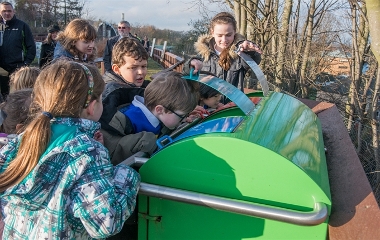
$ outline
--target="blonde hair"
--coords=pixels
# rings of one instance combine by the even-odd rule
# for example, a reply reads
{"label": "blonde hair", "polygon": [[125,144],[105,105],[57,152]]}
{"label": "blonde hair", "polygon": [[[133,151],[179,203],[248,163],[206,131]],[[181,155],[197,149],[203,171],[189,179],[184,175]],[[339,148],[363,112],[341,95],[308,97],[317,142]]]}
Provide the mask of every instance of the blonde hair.
{"label": "blonde hair", "polygon": [[[216,24],[231,24],[234,30],[236,36],[237,28],[237,23],[233,15],[227,12],[223,12],[219,13],[211,20],[210,25],[209,32],[212,33]],[[227,48],[223,49],[219,57],[219,61],[218,62],[221,67],[225,70],[229,70],[231,66],[233,59],[229,54],[230,48],[232,44]],[[214,45],[215,41],[213,38],[213,43]]]}
{"label": "blonde hair", "polygon": [[117,42],[113,48],[112,53],[112,63],[115,64],[120,67],[125,64],[124,56],[132,57],[136,60],[142,59],[144,60],[148,60],[148,54],[142,44],[137,40],[130,38],[122,38]]}
{"label": "blonde hair", "polygon": [[16,157],[10,163],[4,172],[0,174],[0,192],[5,190],[21,181],[31,172],[38,162],[41,155],[45,152],[50,140],[51,131],[49,118],[41,113],[44,111],[48,112],[54,117],[70,117],[79,118],[82,111],[87,101],[89,92],[91,100],[101,101],[100,97],[104,88],[105,84],[97,68],[90,65],[86,65],[93,77],[93,91],[91,92],[88,75],[83,65],[73,61],[61,60],[55,62],[45,67],[41,72],[36,81],[32,96],[32,101],[29,113],[33,118],[27,126],[23,134]]}
{"label": "blonde hair", "polygon": [[161,105],[167,108],[165,112],[168,112],[168,108],[173,111],[179,110],[188,113],[195,109],[198,102],[198,96],[199,92],[198,83],[190,81],[183,79],[181,74],[177,72],[172,71],[158,74],[146,88],[144,92],[144,101],[145,105],[148,109],[152,111],[157,105]]}
{"label": "blonde hair", "polygon": [[[81,40],[94,41],[97,36],[97,32],[95,28],[86,20],[82,19],[74,19],[67,25],[64,31],[59,33],[57,37],[57,42],[58,40],[66,51],[70,52],[74,56],[78,56],[79,60],[83,62],[82,55],[75,46],[75,41]],[[95,58],[96,54],[94,51],[90,58]],[[94,50],[95,52],[95,47]]]}
{"label": "blonde hair", "polygon": [[10,93],[14,92],[14,91],[23,89],[28,88],[33,88],[36,80],[40,72],[40,69],[36,67],[30,67],[26,66],[18,69],[18,70],[11,74],[10,79],[10,84],[9,82],[10,88]]}

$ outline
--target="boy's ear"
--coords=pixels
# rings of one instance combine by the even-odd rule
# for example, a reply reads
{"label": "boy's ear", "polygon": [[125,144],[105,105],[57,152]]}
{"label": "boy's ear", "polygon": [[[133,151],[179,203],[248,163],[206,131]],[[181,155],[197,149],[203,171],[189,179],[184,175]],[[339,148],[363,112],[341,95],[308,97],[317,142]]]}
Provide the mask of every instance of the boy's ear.
{"label": "boy's ear", "polygon": [[157,105],[156,107],[155,105],[154,112],[156,112],[158,115],[163,114],[165,113],[165,108],[161,105]]}
{"label": "boy's ear", "polygon": [[114,64],[112,64],[112,69],[116,74],[121,75],[120,69],[119,69],[118,65]]}

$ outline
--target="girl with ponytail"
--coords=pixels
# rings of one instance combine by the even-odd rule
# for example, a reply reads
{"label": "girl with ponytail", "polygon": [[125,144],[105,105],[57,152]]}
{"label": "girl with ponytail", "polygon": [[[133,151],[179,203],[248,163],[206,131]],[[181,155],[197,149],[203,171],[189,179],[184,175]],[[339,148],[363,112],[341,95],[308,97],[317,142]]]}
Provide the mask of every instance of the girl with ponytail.
{"label": "girl with ponytail", "polygon": [[98,131],[100,127],[99,121],[103,108],[101,99],[104,83],[98,69],[93,66],[66,60],[58,60],[43,69],[37,79],[33,90],[28,123],[23,133],[0,149],[0,200],[2,215],[5,223],[3,239],[76,239],[105,238],[120,231],[126,219],[130,216],[134,209],[140,180],[138,173],[126,165],[113,166],[110,162],[108,152],[102,144],[102,135]]}

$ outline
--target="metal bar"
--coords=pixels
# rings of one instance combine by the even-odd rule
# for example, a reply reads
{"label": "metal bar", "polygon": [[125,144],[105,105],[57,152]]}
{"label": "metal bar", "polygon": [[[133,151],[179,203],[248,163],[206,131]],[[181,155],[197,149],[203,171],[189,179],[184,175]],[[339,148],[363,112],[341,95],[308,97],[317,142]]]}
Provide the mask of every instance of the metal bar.
{"label": "metal bar", "polygon": [[326,220],[328,213],[326,204],[322,203],[316,203],[312,212],[304,212],[267,206],[253,203],[204,194],[167,187],[145,183],[141,183],[139,194],[159,198],[197,205],[234,213],[267,219],[279,221],[304,226],[312,226],[320,224]]}
{"label": "metal bar", "polygon": [[140,167],[149,160],[148,155],[147,153],[143,152],[137,152],[120,163],[118,164],[122,164],[127,165],[133,167]]}

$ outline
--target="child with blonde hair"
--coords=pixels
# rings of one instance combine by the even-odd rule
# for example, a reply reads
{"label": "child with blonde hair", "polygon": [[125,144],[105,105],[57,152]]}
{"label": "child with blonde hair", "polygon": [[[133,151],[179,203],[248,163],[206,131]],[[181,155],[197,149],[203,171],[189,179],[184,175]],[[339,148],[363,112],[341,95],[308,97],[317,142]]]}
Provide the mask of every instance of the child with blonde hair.
{"label": "child with blonde hair", "polygon": [[23,89],[28,88],[33,88],[36,80],[40,72],[40,69],[36,67],[32,67],[26,66],[15,71],[10,77],[10,93],[14,92],[14,91]]}
{"label": "child with blonde hair", "polygon": [[72,61],[59,60],[44,68],[37,79],[33,92],[29,114],[31,119],[23,133],[0,149],[0,200],[2,215],[5,223],[3,239],[77,239],[106,238],[120,231],[124,223],[134,210],[140,181],[139,174],[131,168],[123,164],[114,167],[110,162],[108,151],[101,143],[103,137],[98,132],[100,125],[98,121],[103,109],[101,97],[104,86],[104,82],[97,68],[91,65],[86,65]]}

